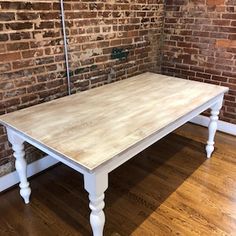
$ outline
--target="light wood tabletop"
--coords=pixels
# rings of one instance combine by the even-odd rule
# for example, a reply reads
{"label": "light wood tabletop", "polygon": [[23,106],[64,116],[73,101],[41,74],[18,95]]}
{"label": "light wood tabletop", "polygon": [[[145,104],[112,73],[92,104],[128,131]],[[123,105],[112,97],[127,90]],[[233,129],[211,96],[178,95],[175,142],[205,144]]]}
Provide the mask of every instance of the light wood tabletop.
{"label": "light wood tabletop", "polygon": [[121,81],[73,95],[48,102],[7,114],[0,117],[0,123],[17,131],[64,158],[68,158],[84,168],[90,171],[113,158],[117,157],[120,153],[152,134],[161,130],[173,122],[200,106],[214,97],[227,91],[228,88],[170,77],[152,73],[146,73]]}

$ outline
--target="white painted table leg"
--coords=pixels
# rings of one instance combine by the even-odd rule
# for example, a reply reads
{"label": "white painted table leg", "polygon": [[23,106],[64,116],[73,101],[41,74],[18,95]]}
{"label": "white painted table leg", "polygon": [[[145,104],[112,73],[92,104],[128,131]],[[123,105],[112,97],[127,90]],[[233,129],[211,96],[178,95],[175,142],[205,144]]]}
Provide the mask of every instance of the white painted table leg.
{"label": "white painted table leg", "polygon": [[27,165],[26,161],[24,157],[25,156],[24,147],[24,140],[18,136],[15,132],[9,129],[7,129],[8,139],[11,144],[12,144],[12,148],[14,152],[13,154],[15,158],[16,158],[15,163],[16,170],[19,176],[20,182],[19,186],[20,188],[20,194],[24,200],[24,201],[27,205],[29,203],[29,199],[31,192],[31,190],[29,186],[29,182],[27,180]]}
{"label": "white painted table leg", "polygon": [[208,126],[208,130],[209,134],[207,143],[206,148],[207,158],[210,158],[212,153],[213,153],[214,149],[214,143],[215,145],[214,139],[217,128],[218,117],[221,107],[222,107],[223,97],[218,102],[211,107],[211,112],[210,121]]}
{"label": "white painted table leg", "polygon": [[99,173],[97,174],[84,174],[84,186],[87,191],[89,194],[89,198],[90,202],[89,206],[91,210],[90,219],[90,223],[92,228],[93,234],[93,236],[102,236],[103,234],[103,230],[105,222],[105,216],[103,211],[104,205],[105,207],[104,198],[104,193],[108,186],[108,174],[106,173]]}

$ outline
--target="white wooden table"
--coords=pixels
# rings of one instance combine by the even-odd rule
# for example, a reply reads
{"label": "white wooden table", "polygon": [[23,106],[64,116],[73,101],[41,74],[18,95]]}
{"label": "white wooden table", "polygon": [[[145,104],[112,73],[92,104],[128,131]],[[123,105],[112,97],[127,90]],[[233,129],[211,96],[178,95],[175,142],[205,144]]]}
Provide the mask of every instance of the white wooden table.
{"label": "white wooden table", "polygon": [[26,175],[27,167],[24,157],[24,145],[25,141],[38,148],[84,175],[84,187],[89,194],[91,214],[90,221],[94,236],[102,236],[105,219],[103,210],[104,206],[104,193],[108,186],[108,173],[124,163],[135,155],[205,110],[211,107],[211,114],[209,128],[209,136],[206,147],[207,157],[210,157],[214,149],[214,138],[217,127],[218,114],[222,104],[224,93],[228,91],[228,88],[170,77],[151,73],[146,73],[121,81],[91,90],[38,105],[1,116],[0,121],[7,129],[8,138],[14,151],[15,165],[20,178],[20,193],[26,203],[28,204],[31,191]]}

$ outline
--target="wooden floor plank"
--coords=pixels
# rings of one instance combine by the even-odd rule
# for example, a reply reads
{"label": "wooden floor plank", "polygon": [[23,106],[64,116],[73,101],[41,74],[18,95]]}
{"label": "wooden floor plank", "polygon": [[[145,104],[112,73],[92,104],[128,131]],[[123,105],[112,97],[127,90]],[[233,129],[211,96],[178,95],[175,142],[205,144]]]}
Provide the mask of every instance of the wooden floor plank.
{"label": "wooden floor plank", "polygon": [[[217,132],[216,140],[216,149],[211,160],[205,158],[204,144],[207,134],[207,129],[194,125],[186,124],[175,132],[162,139],[114,171],[109,176],[109,188],[106,192],[106,205],[105,209],[106,217],[105,236],[125,236],[129,235],[138,236],[152,236],[187,235],[191,236],[204,235],[208,236],[229,235],[236,236],[236,156],[235,137]],[[91,235],[89,223],[89,215],[87,194],[83,188],[83,182],[82,175],[61,164],[41,174],[31,178],[32,196],[30,205],[25,205],[19,195],[17,187],[0,194],[0,235],[7,236],[32,236],[48,236],[55,235],[82,236]]]}

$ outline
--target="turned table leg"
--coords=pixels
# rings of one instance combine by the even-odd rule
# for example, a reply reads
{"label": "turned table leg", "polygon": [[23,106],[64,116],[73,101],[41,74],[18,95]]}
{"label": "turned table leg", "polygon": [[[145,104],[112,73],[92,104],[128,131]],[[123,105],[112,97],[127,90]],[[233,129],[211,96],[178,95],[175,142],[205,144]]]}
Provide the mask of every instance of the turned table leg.
{"label": "turned table leg", "polygon": [[29,182],[27,180],[27,165],[26,161],[24,157],[25,156],[24,147],[24,140],[16,134],[13,130],[7,129],[7,133],[9,142],[12,144],[12,148],[14,152],[13,154],[16,159],[15,162],[15,167],[17,172],[19,176],[20,182],[19,186],[20,188],[20,194],[24,200],[24,201],[27,205],[29,203],[29,199],[31,192],[31,190],[29,186]]}
{"label": "turned table leg", "polygon": [[217,128],[218,117],[221,107],[222,107],[223,97],[221,99],[211,107],[211,112],[210,121],[208,127],[208,139],[206,147],[207,158],[210,158],[212,153],[213,153],[214,149],[214,139]]}
{"label": "turned table leg", "polygon": [[89,198],[90,202],[89,206],[91,210],[90,219],[90,223],[92,228],[93,234],[93,236],[102,236],[103,234],[103,230],[105,222],[105,216],[103,211],[104,205],[105,207],[104,198],[104,193],[108,186],[108,174],[106,173],[95,173],[91,174],[85,174],[84,177],[84,186],[85,188],[89,194]]}

